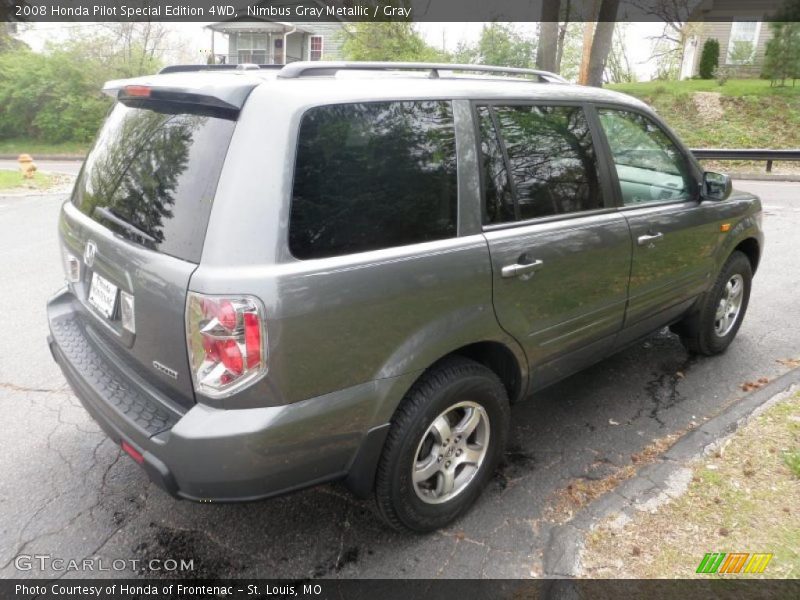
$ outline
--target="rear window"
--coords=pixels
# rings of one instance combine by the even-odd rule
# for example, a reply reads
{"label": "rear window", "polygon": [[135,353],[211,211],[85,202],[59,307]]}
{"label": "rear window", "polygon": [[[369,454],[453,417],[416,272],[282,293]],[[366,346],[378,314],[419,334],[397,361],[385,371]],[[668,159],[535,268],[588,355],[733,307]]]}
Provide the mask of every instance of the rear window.
{"label": "rear window", "polygon": [[478,106],[480,122],[483,177],[486,198],[486,219],[488,223],[500,223],[600,209],[604,206],[596,156],[588,124],[582,108],[565,106],[519,105],[501,106]]}
{"label": "rear window", "polygon": [[319,107],[308,110],[300,125],[289,229],[289,245],[293,256],[302,259],[319,258],[405,245],[456,236],[457,200],[455,137],[451,103],[444,101],[415,101],[344,104]]}
{"label": "rear window", "polygon": [[117,104],[104,125],[84,165],[75,189],[73,203],[84,213],[125,238],[147,247],[190,262],[199,262],[208,221],[217,184],[235,122],[221,118],[192,114],[175,114]]}

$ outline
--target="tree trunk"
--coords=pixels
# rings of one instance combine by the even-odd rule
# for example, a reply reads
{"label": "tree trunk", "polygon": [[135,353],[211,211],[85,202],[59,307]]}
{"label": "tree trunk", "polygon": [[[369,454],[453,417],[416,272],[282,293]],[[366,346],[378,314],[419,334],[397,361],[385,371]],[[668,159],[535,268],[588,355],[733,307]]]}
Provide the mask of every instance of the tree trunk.
{"label": "tree trunk", "polygon": [[560,73],[567,30],[570,23],[571,11],[571,0],[566,0],[566,4],[563,23],[559,28],[557,44],[555,67],[555,72]]}
{"label": "tree trunk", "polygon": [[598,16],[598,21],[591,47],[587,80],[587,85],[601,87],[603,82],[603,74],[608,56],[612,46],[614,28],[620,0],[603,0]]}
{"label": "tree trunk", "polygon": [[555,72],[557,68],[556,63],[556,56],[558,40],[558,27],[560,12],[560,0],[548,0],[542,3],[541,17],[536,62],[537,68],[549,71]]}

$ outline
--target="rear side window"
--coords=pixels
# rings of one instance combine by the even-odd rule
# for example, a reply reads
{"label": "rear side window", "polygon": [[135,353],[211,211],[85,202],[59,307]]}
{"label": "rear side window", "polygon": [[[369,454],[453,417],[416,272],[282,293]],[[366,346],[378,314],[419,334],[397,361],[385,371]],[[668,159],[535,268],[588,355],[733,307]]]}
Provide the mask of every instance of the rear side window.
{"label": "rear side window", "polygon": [[454,237],[457,223],[457,187],[454,125],[451,104],[443,101],[415,101],[343,104],[313,108],[305,114],[300,125],[289,229],[289,245],[293,256],[302,259],[321,258]]}
{"label": "rear side window", "polygon": [[192,262],[199,262],[213,200],[222,166],[235,125],[235,121],[194,114],[177,114],[127,106],[118,103],[104,125],[85,163],[75,187],[73,202],[81,211],[125,238],[155,250]]}
{"label": "rear side window", "polygon": [[486,223],[497,223],[578,212],[603,208],[604,204],[596,156],[588,124],[582,107],[514,105],[510,106],[478,106],[478,117],[480,123],[484,189],[486,197]]}

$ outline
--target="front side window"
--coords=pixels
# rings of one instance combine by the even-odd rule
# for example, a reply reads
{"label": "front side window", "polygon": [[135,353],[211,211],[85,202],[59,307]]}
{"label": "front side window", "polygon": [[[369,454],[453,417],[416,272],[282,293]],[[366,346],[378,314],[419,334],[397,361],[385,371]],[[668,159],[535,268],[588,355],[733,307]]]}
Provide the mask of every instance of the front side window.
{"label": "front side window", "polygon": [[597,160],[588,124],[582,108],[561,106],[516,105],[512,106],[478,106],[478,114],[481,130],[481,144],[484,186],[486,197],[486,222],[497,223],[578,212],[603,208],[603,198],[598,172]]}
{"label": "front side window", "polygon": [[691,199],[695,193],[685,156],[660,127],[652,120],[638,113],[613,109],[599,109],[598,113],[609,143],[621,190],[624,205],[669,201],[682,201]]}
{"label": "front side window", "polygon": [[457,194],[455,136],[452,108],[450,101],[415,101],[342,104],[313,108],[305,114],[300,125],[289,227],[289,245],[293,256],[302,259],[328,257],[455,237],[457,228]]}

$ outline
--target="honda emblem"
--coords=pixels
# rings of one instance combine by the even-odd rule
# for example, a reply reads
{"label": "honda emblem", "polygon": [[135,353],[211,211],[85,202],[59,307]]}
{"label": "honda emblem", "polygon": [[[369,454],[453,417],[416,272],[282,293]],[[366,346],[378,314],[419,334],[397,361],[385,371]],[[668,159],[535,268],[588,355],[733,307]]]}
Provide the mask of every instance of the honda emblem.
{"label": "honda emblem", "polygon": [[83,256],[85,263],[87,267],[92,267],[94,262],[97,251],[97,247],[94,241],[89,240],[86,245]]}

